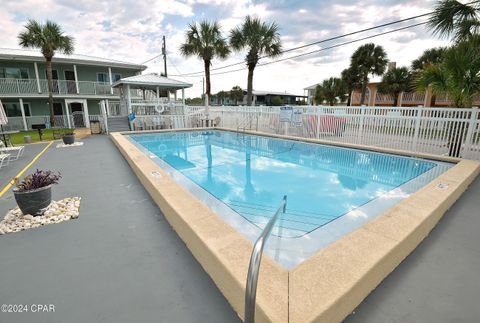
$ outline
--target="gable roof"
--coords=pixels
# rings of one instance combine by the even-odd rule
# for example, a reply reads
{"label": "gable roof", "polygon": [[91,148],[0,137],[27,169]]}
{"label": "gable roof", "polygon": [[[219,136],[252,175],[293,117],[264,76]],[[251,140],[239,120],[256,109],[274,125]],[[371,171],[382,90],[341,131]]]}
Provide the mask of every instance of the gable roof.
{"label": "gable roof", "polygon": [[[66,55],[58,53],[53,57],[52,63],[63,63],[83,65],[106,66],[113,67],[134,69],[141,71],[145,70],[147,66],[139,64],[126,62],[112,59],[79,54]],[[45,60],[40,51],[28,49],[20,49],[0,48],[0,60],[32,61],[37,62],[44,62]]]}
{"label": "gable roof", "polygon": [[316,84],[309,86],[303,89],[306,90],[314,89],[318,86],[316,85],[320,85],[320,83],[316,83]]}
{"label": "gable roof", "polygon": [[123,78],[113,84],[112,87],[118,87],[124,84],[128,84],[138,88],[153,88],[158,87],[164,89],[178,89],[189,88],[193,86],[192,84],[172,79],[159,75],[155,73],[145,74],[139,75]]}

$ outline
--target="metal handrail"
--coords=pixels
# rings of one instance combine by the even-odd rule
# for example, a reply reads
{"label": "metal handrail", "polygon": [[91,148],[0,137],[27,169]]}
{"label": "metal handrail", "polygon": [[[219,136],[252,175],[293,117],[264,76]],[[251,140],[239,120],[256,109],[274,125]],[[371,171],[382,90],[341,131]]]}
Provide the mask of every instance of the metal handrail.
{"label": "metal handrail", "polygon": [[245,316],[244,323],[254,323],[256,299],[256,293],[260,267],[264,246],[276,221],[281,213],[284,214],[286,210],[287,198],[285,194],[281,204],[273,216],[269,221],[256,241],[254,245],[250,260],[246,284],[245,305]]}

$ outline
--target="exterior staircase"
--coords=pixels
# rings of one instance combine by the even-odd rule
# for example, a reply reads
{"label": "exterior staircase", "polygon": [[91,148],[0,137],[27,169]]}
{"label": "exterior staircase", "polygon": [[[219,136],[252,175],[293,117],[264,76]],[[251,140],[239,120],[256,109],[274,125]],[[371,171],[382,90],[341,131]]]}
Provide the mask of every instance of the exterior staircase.
{"label": "exterior staircase", "polygon": [[107,118],[109,132],[113,132],[128,131],[130,130],[128,116],[111,116]]}

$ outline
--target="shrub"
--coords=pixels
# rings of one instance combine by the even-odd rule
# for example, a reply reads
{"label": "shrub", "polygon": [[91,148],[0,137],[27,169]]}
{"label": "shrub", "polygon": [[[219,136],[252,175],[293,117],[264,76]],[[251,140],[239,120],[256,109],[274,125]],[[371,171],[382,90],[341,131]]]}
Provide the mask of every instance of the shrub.
{"label": "shrub", "polygon": [[37,169],[34,173],[27,176],[20,182],[16,184],[18,191],[27,191],[41,188],[53,184],[57,184],[60,178],[61,178],[61,174],[59,173],[56,174],[49,170],[39,170]]}

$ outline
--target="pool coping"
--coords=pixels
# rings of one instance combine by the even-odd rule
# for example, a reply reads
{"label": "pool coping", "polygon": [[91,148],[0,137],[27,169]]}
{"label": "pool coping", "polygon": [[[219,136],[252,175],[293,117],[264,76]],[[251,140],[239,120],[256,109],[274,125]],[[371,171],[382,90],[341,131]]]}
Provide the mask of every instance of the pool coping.
{"label": "pool coping", "polygon": [[337,322],[343,320],[428,234],[447,210],[460,196],[480,172],[480,162],[436,155],[329,141],[256,132],[216,127],[123,132],[110,134],[114,142],[172,226],[239,315],[243,319],[245,284],[252,244],[188,191],[177,183],[158,165],[122,135],[177,131],[222,130],[351,148],[450,162],[456,162],[454,166],[418,191],[354,231],[321,250],[289,271],[267,256],[262,261],[257,298],[256,322]]}

